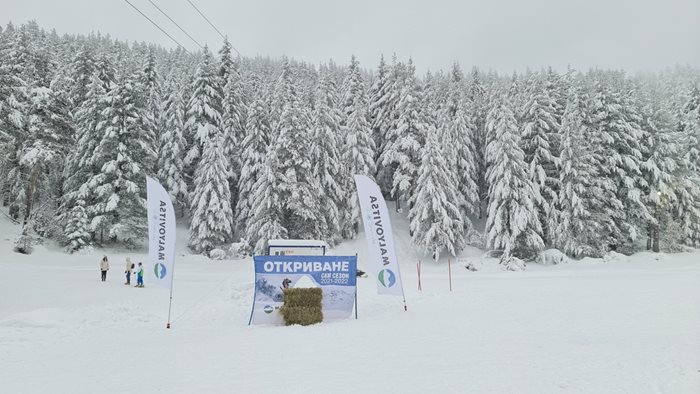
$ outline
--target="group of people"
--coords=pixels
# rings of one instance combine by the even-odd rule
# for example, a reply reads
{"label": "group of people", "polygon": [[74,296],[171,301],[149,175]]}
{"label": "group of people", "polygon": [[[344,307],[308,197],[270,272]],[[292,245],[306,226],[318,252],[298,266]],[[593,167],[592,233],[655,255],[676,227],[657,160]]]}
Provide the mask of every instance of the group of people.
{"label": "group of people", "polygon": [[[144,273],[143,265],[140,261],[137,266],[133,263],[132,263],[130,257],[126,257],[126,263],[125,270],[126,280],[125,285],[131,285],[131,276],[133,272],[137,277],[137,283],[134,287],[144,287],[143,277]],[[106,280],[107,272],[109,269],[109,262],[107,256],[104,256],[100,263],[101,279],[104,283]]]}

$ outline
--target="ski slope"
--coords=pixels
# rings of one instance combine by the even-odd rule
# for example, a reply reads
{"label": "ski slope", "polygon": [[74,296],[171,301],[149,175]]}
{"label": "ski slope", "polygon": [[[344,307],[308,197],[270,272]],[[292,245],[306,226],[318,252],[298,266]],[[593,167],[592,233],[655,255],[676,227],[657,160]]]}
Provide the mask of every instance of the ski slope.
{"label": "ski slope", "polygon": [[[146,251],[106,250],[87,255],[68,255],[51,245],[38,247],[30,257],[10,252],[19,228],[0,215],[0,272],[4,273],[0,294],[0,392],[9,393],[356,393],[700,393],[700,252],[672,255],[644,253],[611,261],[591,259],[560,266],[529,265],[526,272],[503,272],[489,259],[481,272],[472,272],[453,264],[453,291],[449,291],[447,264],[423,261],[422,292],[417,291],[416,252],[410,247],[406,223],[400,216],[393,219],[408,308],[404,313],[401,299],[377,296],[371,279],[359,279],[358,320],[335,321],[308,327],[248,326],[254,277],[251,260],[213,261],[186,253],[186,235],[181,231],[176,264],[172,330],[165,330],[168,304],[168,290],[147,285],[142,289],[124,286],[124,259],[129,255],[135,263],[146,258]],[[364,239],[363,234],[332,251],[336,254],[359,254],[360,268],[366,270]],[[110,257],[111,266],[106,283],[100,282],[98,265],[103,253]],[[463,257],[476,259],[482,252],[471,248]]]}

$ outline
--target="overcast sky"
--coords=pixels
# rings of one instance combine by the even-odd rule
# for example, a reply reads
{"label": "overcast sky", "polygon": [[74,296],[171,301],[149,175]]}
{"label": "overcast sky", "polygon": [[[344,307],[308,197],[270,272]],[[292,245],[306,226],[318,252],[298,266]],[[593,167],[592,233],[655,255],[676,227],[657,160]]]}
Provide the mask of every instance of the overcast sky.
{"label": "overcast sky", "polygon": [[[354,53],[364,67],[375,68],[382,53],[388,58],[395,52],[401,60],[412,56],[419,70],[446,69],[456,60],[466,69],[474,65],[506,72],[550,65],[562,70],[568,65],[581,69],[592,67],[621,68],[631,71],[659,69],[677,64],[700,65],[700,0],[357,0],[343,1],[320,0],[191,0],[228,37],[235,47],[245,56],[268,55],[275,57],[285,55],[317,64],[330,58],[345,64]],[[98,30],[121,39],[155,42],[168,47],[176,45],[122,0],[0,0],[0,18],[18,24],[34,19],[45,29],[55,28],[59,33],[87,33]],[[221,44],[219,36],[186,0],[152,0],[197,40],[218,50]],[[190,50],[197,46],[161,14],[146,0],[129,0]]]}

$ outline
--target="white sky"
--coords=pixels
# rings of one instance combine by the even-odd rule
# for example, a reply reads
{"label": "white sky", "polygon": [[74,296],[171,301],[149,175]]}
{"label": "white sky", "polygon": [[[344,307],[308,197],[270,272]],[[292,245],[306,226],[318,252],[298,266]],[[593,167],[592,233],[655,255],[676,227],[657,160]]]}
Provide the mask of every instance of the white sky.
{"label": "white sky", "polygon": [[[582,70],[590,67],[621,68],[631,71],[659,69],[677,64],[700,65],[700,0],[345,0],[192,0],[217,27],[228,35],[234,46],[244,55],[288,56],[315,63],[332,58],[343,64],[348,63],[351,54],[356,54],[364,67],[375,68],[382,52],[389,59],[394,51],[402,60],[412,56],[419,70],[447,69],[456,60],[466,69],[474,65],[506,72],[550,65],[562,70],[569,64]],[[121,39],[155,42],[170,48],[175,45],[123,0],[0,0],[0,22],[22,23],[34,19],[45,29],[55,28],[59,33],[87,33],[98,30]],[[152,0],[199,41],[219,50],[221,38],[195,11],[186,0]],[[198,48],[146,0],[129,0],[190,50]]]}

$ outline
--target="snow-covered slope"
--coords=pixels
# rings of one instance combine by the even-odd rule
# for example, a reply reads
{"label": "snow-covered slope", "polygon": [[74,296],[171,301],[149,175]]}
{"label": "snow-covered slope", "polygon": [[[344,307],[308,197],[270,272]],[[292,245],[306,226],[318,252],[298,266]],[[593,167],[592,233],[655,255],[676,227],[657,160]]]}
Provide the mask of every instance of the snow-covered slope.
{"label": "snow-covered slope", "polygon": [[[422,292],[417,291],[416,261],[420,258],[410,246],[405,218],[393,218],[409,312],[404,312],[400,299],[377,296],[370,279],[359,279],[359,320],[338,321],[307,327],[247,326],[252,298],[253,273],[251,260],[213,261],[186,253],[184,233],[176,264],[172,330],[165,330],[169,294],[166,289],[150,287],[139,289],[123,285],[124,259],[130,255],[135,262],[146,257],[145,252],[97,251],[91,255],[66,255],[53,246],[40,247],[29,257],[10,252],[19,229],[0,214],[0,351],[0,393],[63,393],[238,392],[249,393],[376,393],[700,393],[700,253],[670,255],[645,253],[605,262],[596,258],[550,268],[531,264],[526,272],[501,272],[494,269],[474,273],[453,264],[453,292],[448,291],[448,265],[423,259]],[[356,240],[346,242],[332,251],[337,254],[358,254],[362,269],[366,249],[362,233]],[[98,261],[106,253],[112,264],[107,283],[99,282]],[[481,252],[472,249],[462,257],[475,259]]]}

